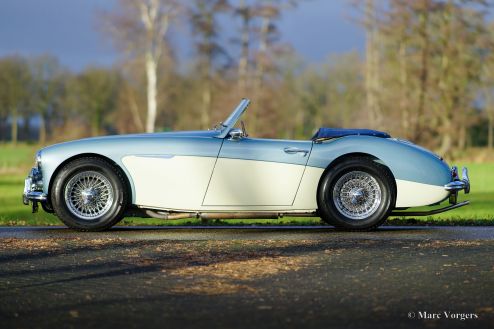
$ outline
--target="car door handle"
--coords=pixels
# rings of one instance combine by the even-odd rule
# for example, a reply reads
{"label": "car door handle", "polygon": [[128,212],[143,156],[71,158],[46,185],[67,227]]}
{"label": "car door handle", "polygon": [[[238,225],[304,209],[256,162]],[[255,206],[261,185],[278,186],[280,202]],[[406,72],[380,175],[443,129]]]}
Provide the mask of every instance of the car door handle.
{"label": "car door handle", "polygon": [[294,147],[286,147],[285,149],[284,147],[284,152],[288,154],[292,154],[303,153],[303,156],[305,156],[310,152],[307,150],[301,149]]}

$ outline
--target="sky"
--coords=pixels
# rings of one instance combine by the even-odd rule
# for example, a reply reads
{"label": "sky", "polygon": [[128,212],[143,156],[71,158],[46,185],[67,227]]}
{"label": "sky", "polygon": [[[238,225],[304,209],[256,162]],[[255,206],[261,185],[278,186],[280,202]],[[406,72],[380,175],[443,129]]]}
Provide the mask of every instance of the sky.
{"label": "sky", "polygon": [[[101,34],[97,22],[98,12],[111,10],[116,0],[1,0],[0,5],[0,56],[15,54],[29,56],[49,53],[57,56],[62,64],[75,71],[79,71],[88,66],[110,66],[119,58],[119,54],[111,45],[108,38]],[[355,22],[356,12],[348,0],[304,0],[297,7],[284,12],[279,25],[283,41],[290,43],[297,52],[308,61],[313,62],[322,61],[331,54],[352,51],[363,51],[365,44],[364,30]],[[193,56],[189,35],[181,28],[181,35],[174,36],[176,40],[180,40],[177,45],[181,56],[187,58]],[[222,28],[226,30],[236,29],[239,23],[229,19],[222,19]]]}

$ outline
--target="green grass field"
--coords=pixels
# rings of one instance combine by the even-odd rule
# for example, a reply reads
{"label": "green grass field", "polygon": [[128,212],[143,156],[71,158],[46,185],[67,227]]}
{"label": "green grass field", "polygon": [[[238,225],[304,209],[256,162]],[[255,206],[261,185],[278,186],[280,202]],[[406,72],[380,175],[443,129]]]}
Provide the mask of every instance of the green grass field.
{"label": "green grass field", "polygon": [[[37,146],[23,144],[16,147],[0,144],[0,225],[61,225],[60,221],[54,216],[46,213],[40,209],[38,213],[32,215],[30,207],[24,206],[21,199],[24,179],[32,164]],[[458,163],[459,166],[467,165],[470,171],[472,190],[469,195],[460,194],[460,200],[471,200],[471,205],[444,213],[427,217],[419,217],[415,219],[404,221],[390,221],[397,224],[415,223],[415,220],[421,223],[448,224],[483,224],[490,225],[494,224],[494,163],[475,164],[471,163]],[[316,225],[321,223],[319,218],[287,218],[275,220],[242,220],[212,221],[207,224],[214,225],[232,224],[263,225],[275,224],[280,225]],[[195,219],[185,219],[173,221],[165,221],[157,219],[125,218],[121,223],[125,225],[204,225],[205,223]]]}

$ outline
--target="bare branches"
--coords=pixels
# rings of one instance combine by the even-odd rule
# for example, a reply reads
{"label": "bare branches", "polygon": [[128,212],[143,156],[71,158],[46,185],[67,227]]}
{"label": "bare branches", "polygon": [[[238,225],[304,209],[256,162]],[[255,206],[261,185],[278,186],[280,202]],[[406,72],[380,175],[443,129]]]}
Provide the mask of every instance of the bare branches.
{"label": "bare branches", "polygon": [[143,59],[147,82],[147,115],[145,128],[146,132],[154,132],[156,120],[158,113],[158,75],[159,64],[163,54],[168,49],[167,34],[172,20],[176,18],[180,9],[179,1],[171,0],[119,0],[119,12],[107,16],[108,19],[107,28],[113,38],[115,44],[123,48],[129,57],[140,57]]}

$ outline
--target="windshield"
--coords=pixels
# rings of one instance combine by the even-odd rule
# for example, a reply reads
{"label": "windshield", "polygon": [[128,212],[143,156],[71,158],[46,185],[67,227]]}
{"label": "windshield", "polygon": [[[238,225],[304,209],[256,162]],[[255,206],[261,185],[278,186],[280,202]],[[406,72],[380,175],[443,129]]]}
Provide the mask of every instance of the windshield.
{"label": "windshield", "polygon": [[221,133],[216,137],[220,138],[224,138],[233,127],[241,116],[245,111],[249,105],[250,104],[250,100],[244,98],[230,115],[225,121],[220,125],[224,127],[224,128]]}

